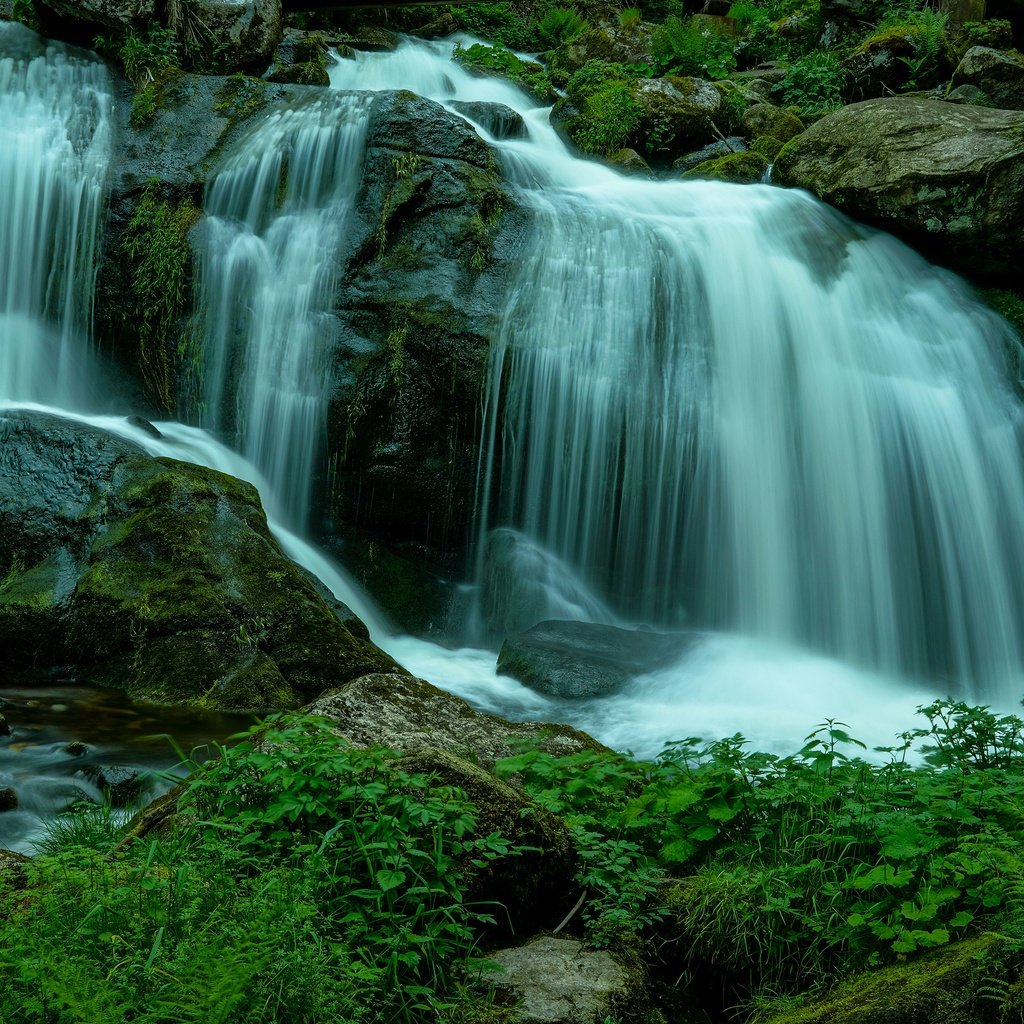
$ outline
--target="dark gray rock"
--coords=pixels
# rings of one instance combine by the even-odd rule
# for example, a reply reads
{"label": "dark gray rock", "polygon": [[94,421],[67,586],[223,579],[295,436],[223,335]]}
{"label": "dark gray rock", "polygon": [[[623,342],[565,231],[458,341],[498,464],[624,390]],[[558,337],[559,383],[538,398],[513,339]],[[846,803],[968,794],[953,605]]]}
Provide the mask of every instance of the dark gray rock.
{"label": "dark gray rock", "polygon": [[976,45],[967,52],[956,69],[950,84],[951,91],[968,85],[980,89],[992,106],[1002,109],[1024,110],[1024,59],[1019,54],[1001,51]]}
{"label": "dark gray rock", "polygon": [[672,170],[682,174],[707,161],[745,151],[747,147],[744,139],[734,136],[724,140],[719,140],[676,159],[672,164]]}
{"label": "dark gray rock", "polygon": [[0,737],[11,736],[12,731],[5,715],[0,711]]}
{"label": "dark gray rock", "polygon": [[5,586],[0,593],[0,674],[30,682],[46,669],[63,669],[84,682],[121,689],[141,698],[226,708],[295,707],[328,688],[371,671],[396,671],[393,660],[344,627],[303,572],[286,557],[270,534],[254,488],[228,476],[185,463],[151,457],[134,444],[83,424],[35,412],[0,412],[0,547]]}
{"label": "dark gray rock", "polygon": [[18,809],[19,803],[16,791],[10,787],[0,788],[0,813]]}
{"label": "dark gray rock", "polygon": [[668,664],[680,656],[694,640],[693,634],[664,634],[643,630],[630,630],[590,622],[547,621],[540,623],[523,633],[506,639],[499,654],[498,671],[518,679],[535,690],[560,698],[585,698],[603,696],[616,691],[636,676]]}
{"label": "dark gray rock", "polygon": [[1024,266],[1024,142],[1024,113],[914,98],[894,98],[853,104],[825,117],[787,144],[775,162],[773,178],[777,183],[809,189],[852,216],[884,228],[917,246],[929,257],[981,279],[1017,281]]}
{"label": "dark gray rock", "polygon": [[62,752],[70,756],[77,757],[84,756],[88,751],[87,745],[81,741],[77,740],[69,743],[62,748]]}
{"label": "dark gray rock", "polygon": [[211,54],[219,57],[217,68],[225,72],[244,71],[259,71],[267,66],[282,36],[282,0],[188,0],[187,17],[194,19],[202,28],[210,44]]}
{"label": "dark gray rock", "polygon": [[140,800],[148,785],[148,781],[138,768],[118,765],[87,765],[76,773],[95,785],[109,802],[111,806],[120,808],[132,806]]}
{"label": "dark gray rock", "polygon": [[527,131],[525,123],[521,115],[511,108],[499,103],[474,101],[459,101],[450,103],[454,109],[483,127],[493,138],[500,140],[527,137]]}

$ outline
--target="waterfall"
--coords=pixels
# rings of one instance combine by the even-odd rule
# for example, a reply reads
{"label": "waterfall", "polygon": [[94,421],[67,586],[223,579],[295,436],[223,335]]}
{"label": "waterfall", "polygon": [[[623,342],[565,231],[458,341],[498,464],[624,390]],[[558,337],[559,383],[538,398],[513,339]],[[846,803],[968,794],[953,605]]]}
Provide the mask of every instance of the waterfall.
{"label": "waterfall", "polygon": [[105,66],[83,53],[43,40],[22,26],[0,21],[0,285],[0,398],[46,401],[67,405],[81,403],[90,377],[88,346],[82,344],[90,331],[95,261],[104,208],[106,176],[111,154],[111,93]]}
{"label": "waterfall", "polygon": [[202,422],[212,430],[235,435],[238,447],[261,471],[281,503],[285,519],[300,527],[306,520],[313,477],[325,430],[326,400],[331,371],[330,306],[337,279],[336,257],[359,182],[368,116],[367,97],[329,94],[317,100],[271,113],[233,147],[208,189],[199,304],[205,357]]}
{"label": "waterfall", "polygon": [[729,631],[837,656],[852,665],[938,683],[981,699],[1015,700],[1022,683],[1024,602],[1024,490],[1020,454],[1022,407],[1007,383],[1004,358],[1020,344],[1008,325],[979,304],[964,285],[889,236],[863,228],[805,194],[768,187],[639,180],[573,157],[524,94],[504,83],[475,78],[446,60],[450,44],[409,42],[396,54],[343,62],[331,77],[340,88],[359,81],[420,91],[443,103],[469,98],[498,100],[521,111],[530,129],[529,140],[494,140],[521,201],[533,212],[533,238],[511,287],[491,365],[481,495],[500,494],[494,508],[482,501],[479,581],[488,610],[509,606],[496,590],[515,588],[539,565],[564,566],[565,594],[537,586],[537,608],[516,610],[517,625],[580,601],[581,580],[606,620]]}

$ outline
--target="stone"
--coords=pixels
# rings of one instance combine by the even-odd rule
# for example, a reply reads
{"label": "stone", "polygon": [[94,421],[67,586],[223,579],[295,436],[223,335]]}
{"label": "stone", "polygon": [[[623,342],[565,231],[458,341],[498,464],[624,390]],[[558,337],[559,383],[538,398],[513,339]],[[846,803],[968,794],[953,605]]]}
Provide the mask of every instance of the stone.
{"label": "stone", "polygon": [[6,717],[1,711],[0,714],[0,737],[10,736],[13,733]]}
{"label": "stone", "polygon": [[646,160],[632,148],[623,148],[608,155],[607,159],[609,163],[618,170],[631,175],[636,175],[652,179],[654,178],[654,174]]}
{"label": "stone", "polygon": [[450,104],[457,112],[477,123],[495,139],[501,140],[527,137],[526,125],[521,115],[510,107],[499,103],[476,101],[455,101]]}
{"label": "stone", "polygon": [[499,760],[514,755],[517,744],[528,741],[532,747],[556,757],[604,748],[589,736],[568,726],[525,722],[511,722],[494,715],[476,711],[462,699],[420,679],[391,673],[380,673],[365,676],[321,695],[304,709],[308,714],[325,717],[333,722],[338,733],[356,746],[383,746],[406,755],[429,747],[455,754],[489,770]]}
{"label": "stone", "polygon": [[709,81],[690,77],[666,76],[662,78],[643,79],[635,84],[632,93],[642,112],[641,123],[637,132],[644,153],[649,156],[661,155],[670,159],[708,142],[715,136],[712,121],[718,114],[722,105],[721,95]]}
{"label": "stone", "polygon": [[51,12],[60,20],[56,23],[66,30],[69,24],[77,26],[90,26],[125,31],[151,24],[155,18],[156,6],[155,0],[38,0],[44,21],[49,29],[47,13]]}
{"label": "stone", "polygon": [[737,136],[733,136],[723,140],[718,140],[707,145],[698,150],[678,158],[672,163],[672,170],[681,174],[707,161],[745,151],[747,147],[745,140]]}
{"label": "stone", "polygon": [[769,165],[769,160],[761,154],[752,150],[747,152],[727,155],[701,163],[684,174],[682,178],[689,179],[713,180],[738,184],[749,184],[762,182]]}
{"label": "stone", "polygon": [[950,89],[944,98],[946,102],[987,106],[991,106],[984,92],[976,86],[965,84]]}
{"label": "stone", "polygon": [[537,691],[561,698],[577,699],[603,696],[615,692],[631,679],[676,660],[693,642],[694,634],[676,633],[663,634],[645,630],[631,630],[590,622],[544,621],[516,636],[506,638],[498,657],[498,673],[510,675]]}
{"label": "stone", "polygon": [[981,90],[992,106],[1002,109],[1024,110],[1024,58],[1015,53],[1007,53],[976,45],[966,53],[954,72],[950,85],[951,91],[969,85]]}
{"label": "stone", "polygon": [[999,942],[996,936],[989,934],[953,944],[895,965],[861,973],[837,986],[833,991],[802,1006],[763,1019],[765,1024],[927,1024],[937,1021],[954,1021],[958,1024],[991,1024],[1002,1019],[1008,1023],[1011,1017],[1001,1017],[999,1000],[988,995],[984,988],[997,990],[998,980],[1006,975],[1006,966],[999,954]]}
{"label": "stone", "polygon": [[656,28],[652,23],[640,22],[625,26],[602,22],[563,44],[548,55],[552,74],[568,77],[591,60],[599,60],[620,64],[652,64],[650,48]]}
{"label": "stone", "polygon": [[31,862],[29,857],[16,852],[0,848],[0,878],[6,888],[15,891],[24,889],[28,882],[28,874],[27,870]]}
{"label": "stone", "polygon": [[808,189],[850,215],[894,233],[919,248],[930,259],[953,266],[979,280],[1017,279],[1024,268],[1024,237],[1019,229],[1024,220],[1024,113],[911,98],[896,98],[858,103],[827,115],[785,146],[776,161],[773,176],[776,183]]}
{"label": "stone", "polygon": [[78,739],[67,744],[62,748],[62,752],[70,756],[75,757],[84,756],[88,751],[88,746],[83,742]]}
{"label": "stone", "polygon": [[362,26],[344,33],[338,40],[354,50],[373,52],[391,52],[397,49],[399,39],[397,33],[378,26]]}
{"label": "stone", "polygon": [[767,103],[759,103],[752,106],[745,111],[742,118],[742,125],[749,138],[753,139],[763,136],[771,136],[783,143],[787,142],[804,131],[804,126],[800,118],[788,111]]}
{"label": "stone", "polygon": [[489,983],[497,990],[497,1000],[504,994],[516,1001],[515,1020],[521,1024],[596,1024],[628,1014],[632,1016],[643,1001],[643,975],[635,969],[624,966],[609,950],[593,950],[576,939],[542,936],[522,946],[489,953],[487,959],[501,970],[488,976]]}
{"label": "stone", "polygon": [[76,773],[96,786],[113,807],[122,808],[137,804],[149,783],[138,768],[118,765],[93,765],[85,766]]}
{"label": "stone", "polygon": [[204,28],[203,40],[218,71],[229,73],[241,70],[261,71],[267,67],[282,36],[282,13],[281,0],[190,0],[187,13]]}
{"label": "stone", "polygon": [[475,835],[483,837],[498,833],[514,846],[522,847],[520,854],[474,864],[471,859],[463,864],[466,904],[477,903],[496,919],[493,932],[500,935],[529,934],[558,925],[575,905],[578,894],[573,878],[579,862],[568,827],[520,790],[465,759],[443,751],[426,748],[398,760],[396,766],[409,773],[431,775],[438,783],[459,788],[476,809]]}
{"label": "stone", "polygon": [[40,413],[10,410],[0,413],[0,549],[11,558],[11,580],[0,595],[0,673],[29,683],[50,668],[68,672],[81,683],[122,689],[136,698],[226,708],[296,708],[326,689],[369,672],[398,670],[392,659],[345,627],[308,578],[282,551],[269,531],[255,488],[231,477],[187,463],[151,457],[134,443],[82,423]]}
{"label": "stone", "polygon": [[10,787],[0,788],[0,813],[18,809],[19,803],[16,791]]}

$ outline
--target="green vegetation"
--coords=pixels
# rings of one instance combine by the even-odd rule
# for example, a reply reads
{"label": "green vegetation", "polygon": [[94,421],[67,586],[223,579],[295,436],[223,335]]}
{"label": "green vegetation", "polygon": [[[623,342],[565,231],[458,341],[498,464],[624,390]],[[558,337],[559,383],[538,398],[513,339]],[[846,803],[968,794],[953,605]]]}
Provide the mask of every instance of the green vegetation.
{"label": "green vegetation", "polygon": [[538,23],[538,32],[544,43],[553,48],[571,40],[585,31],[588,26],[587,22],[578,12],[571,8],[557,7],[551,7]]}
{"label": "green vegetation", "polygon": [[[708,745],[694,738],[669,746],[657,763],[636,762],[616,755],[584,754],[557,760],[530,750],[498,765],[499,773],[521,776],[528,792],[547,808],[563,816],[603,870],[586,878],[595,897],[590,926],[601,940],[609,931],[641,933],[653,920],[668,914],[689,970],[714,971],[748,1000],[823,985],[857,969],[897,960],[991,928],[1024,950],[1024,856],[1024,721],[944,699],[922,709],[928,725],[901,735],[898,745],[881,751],[889,761],[879,768],[856,756],[857,743],[839,722],[828,721],[813,732],[800,752],[787,757],[748,752],[740,735]],[[657,889],[651,870],[683,879],[666,891]],[[913,764],[912,749],[923,759]]]}
{"label": "green vegetation", "polygon": [[131,265],[131,284],[137,318],[130,327],[138,333],[138,364],[151,397],[161,408],[170,411],[174,408],[174,392],[170,340],[175,327],[184,312],[187,295],[188,270],[191,257],[186,235],[200,217],[200,212],[189,197],[175,202],[160,199],[160,181],[152,180],[146,184],[124,236],[122,248]]}
{"label": "green vegetation", "polygon": [[466,68],[479,73],[501,77],[523,87],[542,102],[549,102],[554,95],[550,79],[541,65],[524,61],[501,45],[489,46],[475,44],[467,48],[456,45],[451,58]]}
{"label": "green vegetation", "polygon": [[0,877],[6,911],[0,926],[0,1018],[9,1024],[36,1022],[239,1022],[418,1022],[450,1013],[456,1002],[466,1003],[465,984],[475,967],[473,927],[488,923],[487,909],[463,905],[464,864],[487,863],[512,852],[499,838],[475,836],[475,811],[460,791],[422,773],[410,772],[383,751],[349,749],[316,719],[274,720],[195,774],[185,788],[174,827],[159,838],[118,846],[119,832],[100,811],[94,827],[60,829],[28,870],[28,886],[13,899],[5,875]]}
{"label": "green vegetation", "polygon": [[657,70],[663,74],[677,74],[717,79],[726,78],[736,67],[732,41],[729,37],[713,32],[689,19],[670,17],[655,33],[652,39],[651,50]]}
{"label": "green vegetation", "polygon": [[804,55],[791,64],[781,85],[782,97],[785,103],[799,107],[802,113],[811,115],[824,113],[841,105],[845,74],[835,54],[820,49]]}
{"label": "green vegetation", "polygon": [[[78,811],[56,827],[24,877],[0,873],[0,1018],[11,1023],[505,1021],[475,989],[483,967],[480,940],[503,911],[466,902],[475,873],[506,872],[531,851],[480,825],[488,811],[434,772],[382,749],[351,749],[326,722],[301,716],[272,718],[195,771],[155,837],[125,830],[108,810]],[[881,751],[885,764],[868,763],[841,722],[829,720],[789,757],[750,752],[739,735],[711,743],[691,738],[668,746],[655,763],[594,751],[558,758],[527,747],[498,765],[497,774],[520,783],[541,806],[564,821],[578,854],[576,878],[565,889],[582,893],[569,927],[670,977],[683,973],[724,992],[739,1019],[830,1020],[827,1010],[791,1010],[793,995],[820,990],[858,970],[893,965],[830,996],[836,1006],[865,1005],[897,989],[951,1005],[964,997],[950,987],[969,983],[971,999],[986,985],[997,1020],[1000,1005],[1014,1006],[1013,972],[1024,954],[1024,720],[945,699],[921,709],[927,723]]]}

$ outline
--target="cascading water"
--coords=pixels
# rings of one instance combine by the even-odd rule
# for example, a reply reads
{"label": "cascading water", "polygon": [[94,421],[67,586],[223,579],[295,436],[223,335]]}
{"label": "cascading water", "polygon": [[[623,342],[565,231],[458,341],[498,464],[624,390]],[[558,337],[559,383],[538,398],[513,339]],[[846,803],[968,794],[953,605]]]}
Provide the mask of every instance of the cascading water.
{"label": "cascading water", "polygon": [[222,165],[206,196],[206,249],[202,267],[199,305],[204,341],[203,424],[216,431],[234,433],[239,447],[266,477],[288,520],[297,526],[305,523],[314,468],[325,426],[326,398],[331,368],[328,311],[336,280],[335,260],[360,177],[367,122],[367,97],[327,95],[317,101],[273,113],[242,139]]}
{"label": "cascading water", "polygon": [[91,326],[92,292],[96,253],[105,199],[104,187],[111,153],[111,92],[105,66],[84,54],[41,39],[21,26],[0,21],[0,265],[0,398],[50,401],[68,405],[82,400],[88,379],[89,347],[82,344]]}
{"label": "cascading water", "polygon": [[[490,430],[481,493],[491,494],[491,475],[500,472],[499,506],[481,509],[481,583],[487,609],[500,615],[512,605],[502,588],[516,587],[515,624],[577,605],[580,579],[594,594],[590,618],[606,604],[620,621],[726,630],[837,655],[849,663],[1006,703],[1017,699],[1023,680],[1024,585],[1014,571],[1024,555],[1024,483],[1020,463],[1021,406],[1006,384],[1002,355],[1020,344],[1006,324],[978,304],[963,285],[888,236],[861,228],[804,194],[765,187],[640,181],[570,156],[546,120],[514,87],[470,76],[447,60],[449,43],[410,42],[393,55],[360,55],[331,71],[335,87],[410,88],[443,103],[472,98],[500,101],[522,112],[531,139],[494,141],[535,222],[532,246],[512,287],[491,369]],[[568,592],[535,587],[536,607],[522,608],[523,581],[539,564],[568,566]]]}

